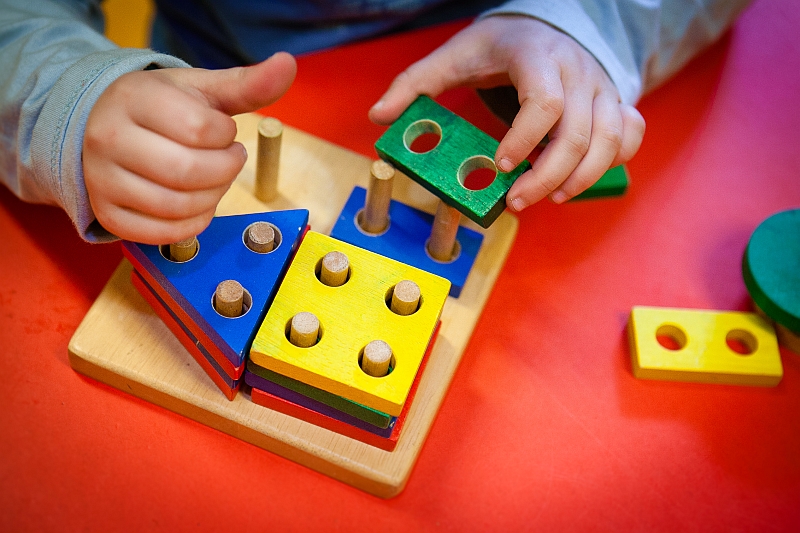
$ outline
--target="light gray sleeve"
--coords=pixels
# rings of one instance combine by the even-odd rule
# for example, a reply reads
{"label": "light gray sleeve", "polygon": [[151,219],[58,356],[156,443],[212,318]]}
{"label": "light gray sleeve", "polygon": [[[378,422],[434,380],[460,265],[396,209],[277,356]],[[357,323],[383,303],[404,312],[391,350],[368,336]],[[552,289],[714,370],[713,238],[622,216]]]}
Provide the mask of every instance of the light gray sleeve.
{"label": "light gray sleeve", "polygon": [[581,0],[512,0],[497,8],[486,12],[482,16],[519,14],[534,17],[543,21],[571,36],[594,56],[604,68],[619,90],[623,102],[633,104],[646,92],[658,86],[679,70],[701,50],[718,39],[751,0],[629,0],[603,1]]}
{"label": "light gray sleeve", "polygon": [[81,158],[84,131],[89,112],[103,90],[123,74],[149,67],[188,67],[182,60],[148,50],[118,48],[101,35],[103,23],[98,0],[0,0],[0,91],[0,179],[21,198],[27,201],[61,206],[67,212],[81,235],[90,242],[106,241],[115,238],[96,223],[84,185]]}

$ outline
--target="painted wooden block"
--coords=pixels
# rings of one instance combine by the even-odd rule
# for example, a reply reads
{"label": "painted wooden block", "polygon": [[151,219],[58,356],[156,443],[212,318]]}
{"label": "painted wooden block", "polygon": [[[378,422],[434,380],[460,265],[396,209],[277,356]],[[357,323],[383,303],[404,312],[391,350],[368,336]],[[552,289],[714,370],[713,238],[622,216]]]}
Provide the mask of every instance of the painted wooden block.
{"label": "painted wooden block", "polygon": [[355,186],[331,232],[331,237],[338,239],[440,276],[447,279],[451,282],[450,296],[457,298],[460,294],[479,251],[483,238],[483,234],[461,226],[458,231],[457,238],[459,253],[454,260],[446,263],[434,260],[426,250],[426,244],[431,232],[433,216],[395,200],[391,200],[389,210],[390,225],[382,234],[371,234],[363,232],[358,225],[357,217],[364,205],[367,190]]}
{"label": "painted wooden block", "polygon": [[[513,183],[531,164],[525,160],[509,173],[499,172],[494,164],[494,155],[499,144],[496,140],[426,96],[419,96],[376,142],[375,147],[381,158],[390,162],[401,171],[484,228],[488,228],[504,210],[506,194]],[[495,179],[487,186],[479,190],[470,190],[465,185],[471,172],[482,171],[495,172]],[[432,149],[422,152],[414,147],[416,140],[423,135],[434,135],[439,137],[439,142]]]}
{"label": "painted wooden block", "polygon": [[632,309],[628,327],[633,373],[636,378],[761,386],[775,386],[781,381],[783,371],[774,330],[768,322],[754,313],[710,311],[636,306]]}
{"label": "painted wooden block", "polygon": [[233,400],[239,389],[244,378],[233,379],[226,374],[216,361],[191,333],[185,325],[183,325],[136,270],[131,271],[131,280],[133,285],[153,309],[165,325],[169,328],[172,333],[181,343],[219,389],[229,400]]}
{"label": "painted wooden block", "polygon": [[756,307],[775,322],[779,341],[788,348],[800,354],[800,209],[793,209],[778,213],[768,218],[758,226],[750,238],[743,257],[742,268],[744,282]]}
{"label": "painted wooden block", "polygon": [[[323,390],[256,365],[253,361],[248,360],[245,376],[251,375],[257,377],[259,382],[266,381],[304,396],[322,404],[347,414],[352,417],[363,421],[375,427],[384,428],[388,427],[393,417],[387,414]],[[258,386],[264,390],[269,390],[262,386]],[[252,382],[250,386],[256,386]]]}
{"label": "painted wooden block", "polygon": [[[250,356],[255,364],[393,416],[400,414],[449,292],[450,282],[438,276],[312,231],[305,237],[252,344]],[[392,349],[393,370],[387,375],[378,378],[367,375],[359,366],[359,357],[364,347],[376,338],[385,341]],[[343,252],[350,260],[350,274],[343,285],[335,287],[324,285],[316,276],[323,256],[332,251]],[[315,344],[301,349],[289,341],[287,331],[290,321],[301,312],[313,313],[319,320],[320,332]],[[411,280],[419,286],[422,296],[418,309],[410,315],[399,315],[390,310],[387,303],[395,285],[404,280]]]}
{"label": "painted wooden block", "polygon": [[[229,376],[235,379],[241,376],[244,369],[244,361],[258,325],[271,301],[306,228],[308,219],[307,209],[214,218],[208,228],[197,237],[200,246],[192,260],[180,263],[169,260],[165,247],[123,242],[123,252],[148,284],[153,288],[165,304],[199,341]],[[226,279],[236,279],[245,289],[245,314],[235,318],[224,317],[215,310],[213,300],[217,284]],[[266,222],[275,230],[277,246],[268,253],[256,253],[245,244],[244,235],[249,226],[258,222]]]}
{"label": "painted wooden block", "polygon": [[587,199],[620,196],[625,193],[629,185],[629,178],[627,170],[623,164],[610,169],[603,174],[598,181],[586,190],[573,198],[571,201]]}

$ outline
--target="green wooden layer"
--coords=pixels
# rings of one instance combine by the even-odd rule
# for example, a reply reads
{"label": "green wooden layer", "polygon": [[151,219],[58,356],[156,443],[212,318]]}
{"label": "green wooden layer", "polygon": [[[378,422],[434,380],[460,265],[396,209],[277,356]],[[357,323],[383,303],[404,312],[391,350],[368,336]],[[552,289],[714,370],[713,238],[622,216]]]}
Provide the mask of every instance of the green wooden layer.
{"label": "green wooden layer", "polygon": [[777,213],[767,219],[758,226],[751,237],[744,254],[742,266],[744,282],[754,302],[773,320],[795,333],[800,334],[800,208]]}
{"label": "green wooden layer", "polygon": [[[493,162],[498,142],[465,120],[425,96],[419,96],[376,142],[375,147],[380,157],[390,162],[408,176],[482,227],[488,228],[504,210],[506,194],[513,183],[531,164],[526,160],[509,173],[497,172],[495,179],[488,187],[480,190],[468,190],[459,180],[459,170],[468,160],[478,167],[496,169]],[[436,147],[425,153],[413,153],[409,147],[415,138],[424,133],[440,133],[441,139]]]}
{"label": "green wooden layer", "polygon": [[350,415],[372,425],[385,429],[391,421],[392,416],[334,394],[280,374],[260,366],[248,360],[246,369],[264,379],[272,382]]}
{"label": "green wooden layer", "polygon": [[594,198],[622,196],[626,191],[629,184],[629,178],[626,167],[623,164],[610,169],[602,175],[598,181],[586,190],[571,200],[578,200]]}

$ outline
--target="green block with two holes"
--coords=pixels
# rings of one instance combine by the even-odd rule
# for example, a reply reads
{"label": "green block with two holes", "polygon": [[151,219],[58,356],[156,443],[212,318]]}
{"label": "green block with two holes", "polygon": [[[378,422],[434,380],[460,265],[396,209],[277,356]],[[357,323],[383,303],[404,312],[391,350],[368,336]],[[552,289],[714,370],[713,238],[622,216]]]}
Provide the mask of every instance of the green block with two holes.
{"label": "green block with two holes", "polygon": [[[426,96],[419,96],[378,140],[375,145],[376,150],[381,158],[391,163],[409,177],[484,228],[488,228],[504,210],[506,194],[513,183],[531,164],[525,160],[509,173],[498,172],[492,160],[499,144],[496,140]],[[463,181],[472,171],[487,168],[497,173],[495,179],[486,188],[479,190],[469,190],[463,185]],[[426,133],[436,134],[441,138],[435,148],[423,153],[412,152],[410,147],[415,139]]]}
{"label": "green block with two holes", "polygon": [[572,200],[578,200],[596,198],[622,196],[626,191],[629,184],[629,179],[626,167],[623,164],[610,169],[603,174],[598,181],[586,190],[573,198]]}

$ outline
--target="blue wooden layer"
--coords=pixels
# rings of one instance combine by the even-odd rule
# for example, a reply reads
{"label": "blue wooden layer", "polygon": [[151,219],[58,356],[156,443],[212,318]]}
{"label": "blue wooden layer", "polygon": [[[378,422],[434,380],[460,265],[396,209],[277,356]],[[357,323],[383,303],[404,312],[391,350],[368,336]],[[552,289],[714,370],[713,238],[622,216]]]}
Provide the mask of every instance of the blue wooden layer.
{"label": "blue wooden layer", "polygon": [[[242,365],[257,330],[291,261],[308,222],[308,210],[297,210],[218,217],[214,218],[208,228],[198,236],[199,249],[195,258],[183,263],[172,262],[163,256],[159,246],[139,244],[127,241],[123,242],[123,251],[137,269],[145,269],[188,316],[183,322],[195,337],[202,338],[205,334],[235,368]],[[227,318],[220,315],[213,309],[212,301],[217,285],[226,279],[234,279],[241,283],[252,299],[252,305],[244,315],[236,318]],[[270,223],[279,230],[281,240],[277,248],[266,254],[259,254],[246,247],[243,236],[247,227],[258,221]]]}
{"label": "blue wooden layer", "polygon": [[460,255],[451,263],[443,263],[432,259],[426,250],[426,243],[430,236],[434,216],[392,199],[389,210],[390,224],[388,230],[377,236],[364,233],[357,225],[356,216],[364,206],[366,191],[363,187],[355,187],[331,232],[331,237],[357,246],[448,279],[451,283],[450,296],[458,298],[479,251],[483,240],[483,234],[461,226],[456,236],[460,246]]}

